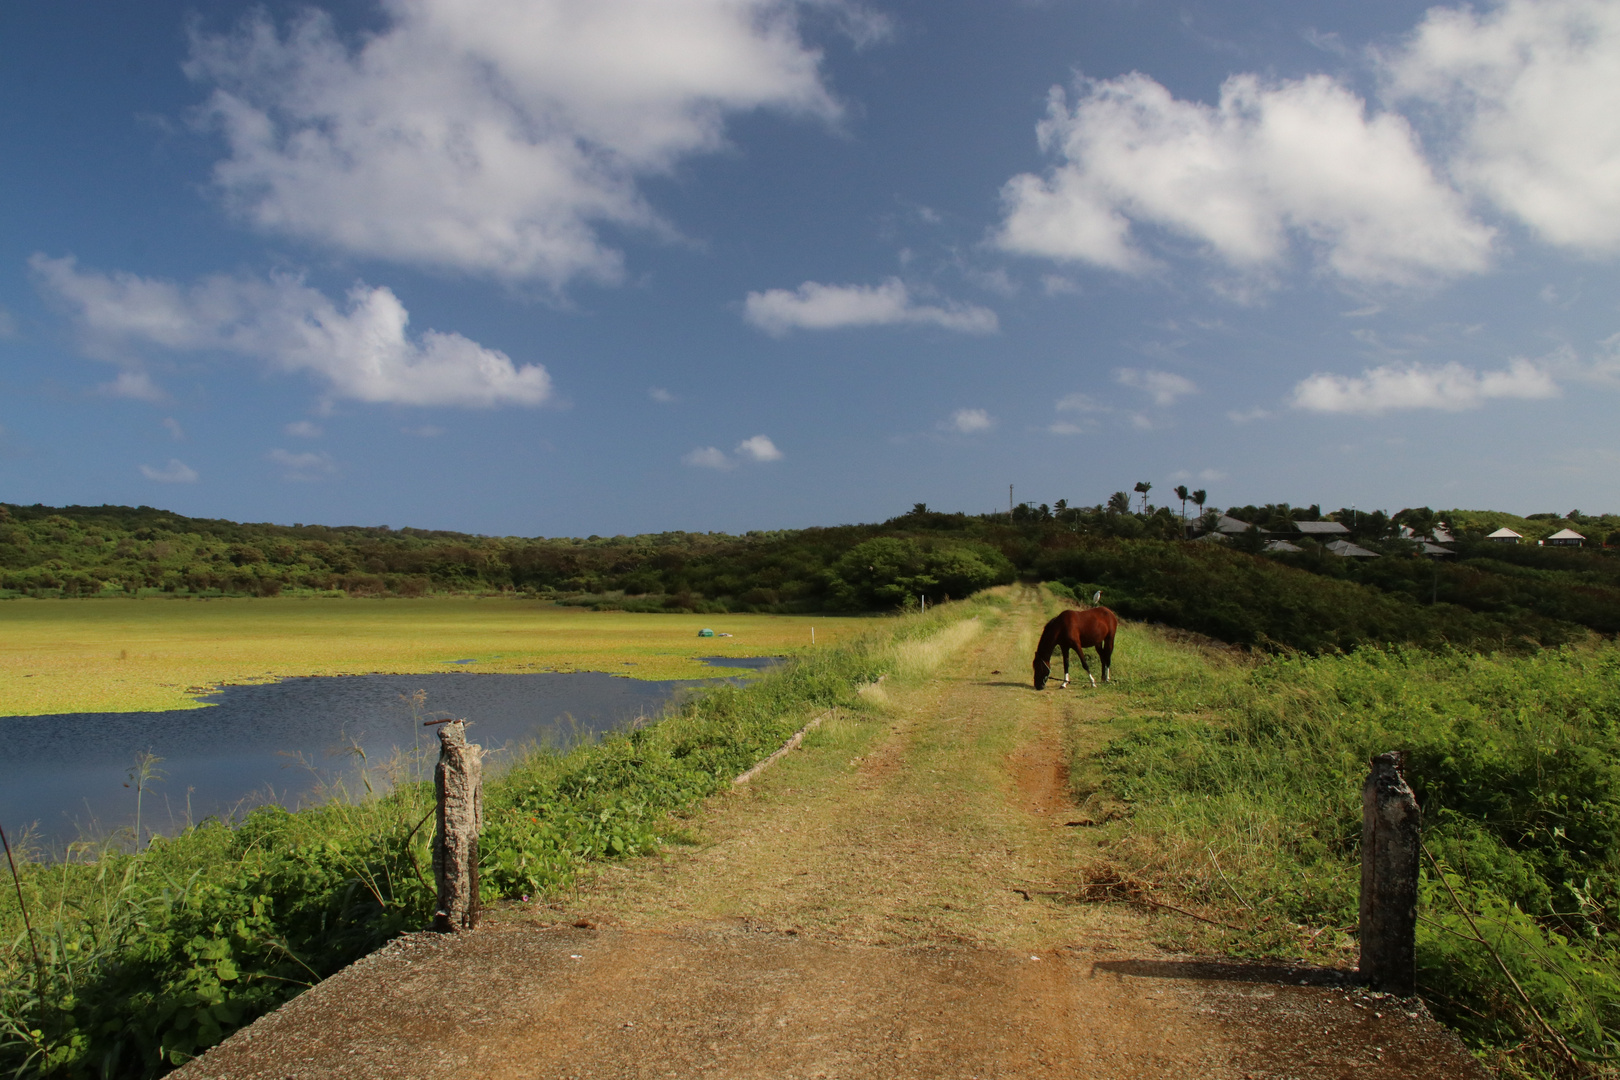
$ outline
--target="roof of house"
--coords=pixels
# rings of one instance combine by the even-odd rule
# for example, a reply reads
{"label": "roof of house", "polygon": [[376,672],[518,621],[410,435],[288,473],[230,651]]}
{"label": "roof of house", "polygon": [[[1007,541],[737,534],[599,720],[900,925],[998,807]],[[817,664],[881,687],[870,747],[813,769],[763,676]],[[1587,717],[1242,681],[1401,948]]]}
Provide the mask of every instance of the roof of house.
{"label": "roof of house", "polygon": [[1285,540],[1269,540],[1265,542],[1265,550],[1269,552],[1301,552],[1303,549]]}
{"label": "roof of house", "polygon": [[1215,525],[1215,531],[1222,533],[1239,533],[1247,531],[1252,527],[1250,523],[1222,514]]}
{"label": "roof of house", "polygon": [[1443,544],[1455,542],[1454,536],[1443,526],[1436,526],[1431,533],[1432,539],[1437,543]]}
{"label": "roof of house", "polygon": [[1582,540],[1586,539],[1583,535],[1573,531],[1573,530],[1566,528],[1547,537],[1548,540]]}
{"label": "roof of house", "polygon": [[1450,556],[1456,554],[1450,549],[1426,542],[1420,541],[1419,544],[1421,553],[1425,555],[1434,556]]}
{"label": "roof of house", "polygon": [[1522,535],[1508,528],[1503,527],[1487,535],[1487,539],[1522,539]]}
{"label": "roof of house", "polygon": [[1324,545],[1326,550],[1340,557],[1352,557],[1365,558],[1380,557],[1377,553],[1344,540],[1335,540]]}
{"label": "roof of house", "polygon": [[1342,523],[1335,521],[1301,521],[1292,523],[1300,533],[1308,535],[1341,535],[1348,534],[1349,530]]}

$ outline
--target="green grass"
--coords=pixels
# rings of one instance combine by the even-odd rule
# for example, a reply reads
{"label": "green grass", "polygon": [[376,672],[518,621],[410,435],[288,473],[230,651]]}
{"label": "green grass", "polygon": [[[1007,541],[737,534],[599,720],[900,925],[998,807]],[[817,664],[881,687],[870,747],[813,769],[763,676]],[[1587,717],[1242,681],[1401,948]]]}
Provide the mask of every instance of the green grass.
{"label": "green grass", "polygon": [[1353,965],[1359,884],[1360,792],[1372,754],[1401,748],[1425,815],[1425,838],[1436,862],[1424,866],[1418,942],[1420,990],[1434,1010],[1505,1076],[1584,1075],[1620,1054],[1620,719],[1620,648],[1611,642],[1515,655],[1365,648],[1348,655],[1256,660],[1209,649],[1195,651],[1148,627],[1133,626],[1116,666],[1128,675],[1122,699],[1135,717],[1100,756],[1074,771],[1084,795],[1114,799],[1128,811],[1109,856],[1141,888],[1168,889],[1238,929],[1198,928],[1189,946]]}
{"label": "green grass", "polygon": [[[795,654],[809,650],[812,626],[819,648],[833,645],[870,621],[826,616],[647,614],[583,611],[534,600],[466,596],[412,599],[301,598],[12,600],[0,604],[0,714],[34,715],[70,712],[148,711],[200,707],[194,696],[229,683],[267,682],[278,677],[370,673],[413,674],[448,671],[511,672],[595,670],[648,679],[707,678],[716,674],[696,657]],[[733,637],[698,638],[704,626]],[[447,662],[470,657],[477,663],[453,668]]]}
{"label": "green grass", "polygon": [[[209,821],[137,852],[83,844],[63,863],[22,862],[21,889],[37,933],[27,934],[15,892],[0,890],[0,1069],[21,1076],[158,1076],[405,929],[424,927],[431,917],[432,892],[427,881],[429,788],[421,783],[398,783],[385,795],[290,812],[273,806],[255,810],[238,822]],[[484,900],[544,895],[564,888],[590,863],[654,850],[680,828],[681,815],[779,745],[811,716],[835,704],[858,716],[870,708],[856,690],[884,674],[921,670],[964,619],[996,615],[1005,601],[992,597],[942,606],[926,615],[866,622],[838,645],[807,652],[750,684],[713,689],[653,725],[562,753],[537,751],[485,786],[486,825],[480,841]]]}

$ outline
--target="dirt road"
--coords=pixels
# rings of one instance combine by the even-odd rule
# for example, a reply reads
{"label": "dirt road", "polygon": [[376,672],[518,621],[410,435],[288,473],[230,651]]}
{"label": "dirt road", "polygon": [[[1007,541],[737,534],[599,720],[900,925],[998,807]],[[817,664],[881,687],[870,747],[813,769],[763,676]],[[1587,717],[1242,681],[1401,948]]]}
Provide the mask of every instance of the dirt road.
{"label": "dirt road", "polygon": [[880,715],[835,715],[775,767],[740,791],[715,799],[691,825],[695,842],[660,858],[607,869],[562,907],[512,906],[463,937],[409,936],[322,984],[181,1070],[177,1077],[643,1078],[1140,1077],[1479,1077],[1460,1044],[1424,1017],[1344,988],[1335,974],[1200,961],[1156,950],[1148,916],[1123,906],[1074,904],[1063,889],[1098,843],[1069,802],[1063,738],[1098,741],[1122,697],[1105,690],[1031,691],[1026,673],[1041,615],[1031,594],[995,626],[963,628],[935,674],[879,694]]}

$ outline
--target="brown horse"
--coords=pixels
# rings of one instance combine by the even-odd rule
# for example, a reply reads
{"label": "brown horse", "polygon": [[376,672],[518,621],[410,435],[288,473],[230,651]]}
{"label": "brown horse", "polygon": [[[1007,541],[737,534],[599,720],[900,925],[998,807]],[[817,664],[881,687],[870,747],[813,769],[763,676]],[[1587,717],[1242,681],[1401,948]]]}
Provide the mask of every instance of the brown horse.
{"label": "brown horse", "polygon": [[1034,686],[1037,691],[1043,689],[1051,673],[1050,657],[1055,647],[1062,646],[1064,669],[1063,688],[1067,687],[1069,680],[1070,650],[1075,651],[1094,688],[1097,684],[1096,678],[1092,675],[1084,648],[1095,647],[1101,664],[1104,683],[1110,681],[1111,660],[1119,618],[1109,608],[1099,606],[1083,610],[1065,610],[1046,624],[1033,660]]}

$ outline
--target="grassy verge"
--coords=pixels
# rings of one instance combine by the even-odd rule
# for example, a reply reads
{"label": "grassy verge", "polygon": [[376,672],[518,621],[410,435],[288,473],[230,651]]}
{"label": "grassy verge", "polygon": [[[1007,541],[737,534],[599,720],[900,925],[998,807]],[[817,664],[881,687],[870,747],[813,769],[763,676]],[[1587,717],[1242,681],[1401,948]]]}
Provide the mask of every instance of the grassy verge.
{"label": "grassy verge", "polygon": [[[0,894],[0,1068],[19,1076],[157,1076],[404,930],[427,925],[433,896],[426,874],[430,794],[422,784],[402,784],[386,795],[356,803],[339,802],[294,813],[272,807],[255,810],[237,823],[208,822],[137,852],[85,845],[61,863],[21,862],[19,890]],[[779,745],[810,716],[832,705],[868,709],[857,689],[885,674],[919,671],[949,648],[968,619],[993,616],[1004,601],[990,597],[883,622],[835,647],[804,655],[750,685],[713,690],[654,724],[561,754],[537,752],[486,785],[486,827],[481,842],[486,901],[564,889],[590,862],[657,848],[687,810]],[[23,926],[24,904],[35,933]]]}
{"label": "grassy verge", "polygon": [[1360,792],[1370,755],[1393,748],[1407,751],[1407,773],[1424,808],[1426,844],[1434,859],[1424,867],[1418,935],[1420,990],[1433,1009],[1504,1076],[1596,1075],[1620,1054],[1620,650],[1608,643],[1517,655],[1364,648],[1346,656],[1253,658],[1192,646],[1146,627],[1133,627],[1137,642],[1125,698],[1135,717],[1098,757],[1074,769],[1080,793],[1123,814],[1105,858],[1087,874],[1101,899],[1113,892],[1177,903],[1212,920],[1186,931],[1186,946],[1353,965],[1359,884]]}

